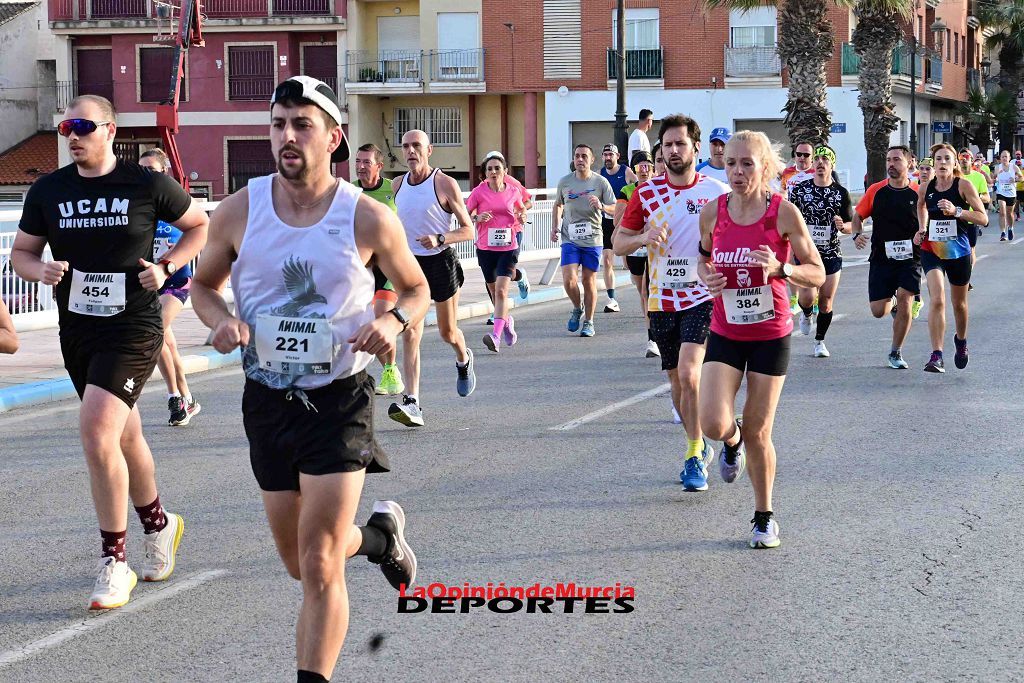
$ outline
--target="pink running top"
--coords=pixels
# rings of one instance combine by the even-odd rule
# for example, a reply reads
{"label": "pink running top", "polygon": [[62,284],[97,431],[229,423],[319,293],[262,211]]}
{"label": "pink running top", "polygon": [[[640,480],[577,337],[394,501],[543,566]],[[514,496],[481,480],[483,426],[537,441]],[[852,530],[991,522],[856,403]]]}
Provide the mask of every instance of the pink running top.
{"label": "pink running top", "polygon": [[712,258],[716,271],[726,276],[726,284],[721,296],[714,299],[711,329],[716,334],[738,341],[761,341],[777,339],[789,335],[793,327],[786,281],[780,278],[772,278],[766,283],[763,269],[748,254],[764,245],[770,246],[779,262],[785,263],[790,260],[791,244],[779,235],[777,225],[779,207],[783,198],[780,194],[772,194],[766,212],[755,224],[739,225],[732,220],[728,210],[729,194],[718,197],[717,219],[712,235]]}

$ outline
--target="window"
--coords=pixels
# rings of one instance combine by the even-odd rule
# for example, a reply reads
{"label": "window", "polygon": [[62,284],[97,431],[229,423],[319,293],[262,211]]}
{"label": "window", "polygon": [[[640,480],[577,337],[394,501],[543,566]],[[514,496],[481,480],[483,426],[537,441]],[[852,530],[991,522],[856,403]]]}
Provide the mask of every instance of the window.
{"label": "window", "polygon": [[480,44],[479,21],[479,13],[468,13],[442,12],[437,15],[438,54],[431,80],[441,80],[482,81],[482,59],[483,55]]}
{"label": "window", "polygon": [[544,0],[543,11],[543,39],[544,79],[579,79],[582,74],[582,15],[581,0]]}
{"label": "window", "polygon": [[956,65],[960,63],[960,44],[959,33],[954,32],[953,45],[954,53],[954,57],[953,61]]}
{"label": "window", "polygon": [[228,99],[244,101],[267,101],[273,93],[276,75],[275,62],[275,45],[247,45],[245,46],[228,46]]}
{"label": "window", "polygon": [[[174,56],[174,48],[166,47],[140,47],[138,51],[139,77],[140,82],[139,97],[139,102],[162,102],[168,97]],[[179,101],[187,101],[187,81],[183,72],[180,88]]]}
{"label": "window", "polygon": [[258,139],[232,140],[227,140],[228,194],[233,193],[246,186],[250,179],[272,173],[277,169],[271,151],[269,139]]}
{"label": "window", "polygon": [[951,42],[952,32],[946,29],[945,34],[946,40],[944,57],[946,62],[950,61],[951,51]]}
{"label": "window", "polygon": [[73,95],[92,94],[99,95],[113,101],[113,83],[112,54],[111,49],[78,48],[75,52],[76,56],[77,91]]}
{"label": "window", "polygon": [[420,129],[427,133],[433,146],[462,146],[462,128],[461,109],[457,107],[420,107],[418,108],[396,108],[394,116],[394,145],[400,147],[402,136],[409,130]]}
{"label": "window", "polygon": [[962,58],[961,64],[966,65],[967,61],[967,55],[966,36],[961,36],[961,60]]}
{"label": "window", "polygon": [[734,9],[730,13],[730,42],[732,48],[755,47],[772,47],[776,46],[777,22],[776,8],[772,7],[763,7],[744,12]]}
{"label": "window", "polygon": [[337,92],[337,44],[303,44],[302,49],[302,73],[322,81]]}
{"label": "window", "polygon": [[[660,23],[659,12],[658,8],[642,9],[631,9],[627,8],[625,12],[625,49],[630,50],[655,49],[660,46]],[[613,12],[612,19],[612,44],[617,47],[617,12]]]}

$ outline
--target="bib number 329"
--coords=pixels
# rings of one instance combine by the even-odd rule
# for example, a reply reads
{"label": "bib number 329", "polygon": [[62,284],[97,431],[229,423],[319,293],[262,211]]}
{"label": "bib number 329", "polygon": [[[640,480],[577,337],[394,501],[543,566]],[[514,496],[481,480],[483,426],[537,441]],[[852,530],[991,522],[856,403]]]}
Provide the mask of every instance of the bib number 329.
{"label": "bib number 329", "polygon": [[256,331],[256,347],[260,368],[287,375],[314,375],[330,373],[333,354],[333,337],[328,320],[320,318],[309,319],[284,317],[263,314],[258,317]]}
{"label": "bib number 329", "polygon": [[97,317],[111,317],[124,311],[126,304],[125,273],[85,273],[75,270],[73,272],[68,308],[70,312]]}
{"label": "bib number 329", "polygon": [[577,222],[569,224],[569,235],[572,240],[582,240],[590,238],[593,233],[591,222]]}
{"label": "bib number 329", "polygon": [[773,296],[769,285],[762,286],[738,289],[724,289],[723,294],[723,300],[727,319],[730,323],[740,325],[752,324],[775,318]]}

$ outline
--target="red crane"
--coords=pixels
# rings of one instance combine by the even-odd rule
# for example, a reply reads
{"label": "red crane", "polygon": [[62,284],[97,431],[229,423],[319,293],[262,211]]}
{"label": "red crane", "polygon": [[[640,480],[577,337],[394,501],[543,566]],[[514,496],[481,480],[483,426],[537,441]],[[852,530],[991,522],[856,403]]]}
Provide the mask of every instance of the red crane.
{"label": "red crane", "polygon": [[179,23],[177,33],[166,37],[158,36],[154,40],[174,39],[174,55],[172,60],[168,98],[156,106],[156,124],[163,143],[163,147],[169,158],[173,174],[179,181],[185,190],[189,191],[189,181],[184,170],[174,137],[179,131],[179,119],[178,114],[180,87],[184,71],[184,61],[187,50],[191,47],[203,47],[205,43],[201,34],[202,15],[200,9],[200,0],[180,0],[180,6],[171,1],[169,5],[171,29],[174,25],[174,13],[178,12]]}

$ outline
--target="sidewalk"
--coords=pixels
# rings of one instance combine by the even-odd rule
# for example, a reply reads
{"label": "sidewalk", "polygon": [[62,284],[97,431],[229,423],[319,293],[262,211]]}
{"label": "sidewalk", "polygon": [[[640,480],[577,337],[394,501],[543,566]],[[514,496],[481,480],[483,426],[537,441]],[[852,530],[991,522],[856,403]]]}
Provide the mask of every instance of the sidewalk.
{"label": "sidewalk", "polygon": [[[0,354],[0,413],[17,408],[73,398],[76,394],[63,366],[57,327],[20,333],[20,351],[12,356]],[[237,364],[240,360],[239,351],[224,356],[205,344],[209,332],[189,307],[181,313],[173,326],[187,375]],[[526,302],[520,299],[514,282],[511,292],[513,306],[518,307],[566,298],[561,282],[561,275],[557,272],[551,286],[539,285],[547,261],[531,261],[519,265],[525,270],[532,285],[530,296]],[[465,268],[466,281],[461,293],[458,319],[463,319],[488,315],[492,309],[479,268],[474,266]],[[617,287],[629,284],[628,271],[616,270]],[[436,319],[432,309],[427,316],[426,325],[436,325]],[[151,382],[160,381],[160,373],[157,369]],[[599,288],[599,306],[605,296]]]}

